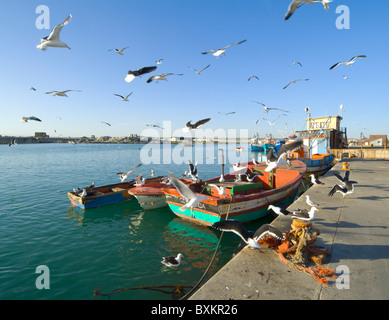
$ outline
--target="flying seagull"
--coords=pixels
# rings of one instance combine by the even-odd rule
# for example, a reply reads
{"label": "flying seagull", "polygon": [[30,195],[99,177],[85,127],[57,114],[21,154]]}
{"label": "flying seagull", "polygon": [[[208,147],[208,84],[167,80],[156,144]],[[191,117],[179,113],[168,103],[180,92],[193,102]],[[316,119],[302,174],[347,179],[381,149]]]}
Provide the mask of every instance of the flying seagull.
{"label": "flying seagull", "polygon": [[122,98],[122,101],[130,101],[128,100],[129,96],[134,92],[129,93],[126,97],[125,97],[121,95],[117,94],[114,94],[114,95],[119,97]]}
{"label": "flying seagull", "polygon": [[81,90],[66,90],[64,91],[54,91],[46,92],[46,94],[52,94],[54,96],[69,97],[65,94],[68,92],[81,92]]}
{"label": "flying seagull", "polygon": [[280,165],[278,164],[285,164],[290,165],[290,164],[289,160],[285,161],[283,157],[288,155],[288,153],[298,150],[303,145],[303,141],[302,140],[298,140],[298,141],[292,143],[288,143],[281,146],[278,152],[277,160],[273,159],[269,159],[267,162],[268,165],[265,171],[268,172],[274,169]]}
{"label": "flying seagull", "polygon": [[227,194],[225,190],[225,187],[223,186],[219,186],[215,184],[209,184],[206,186],[210,186],[208,187],[213,188],[217,190],[219,194],[220,195],[225,195]]}
{"label": "flying seagull", "polygon": [[296,10],[305,4],[312,4],[314,7],[314,2],[319,2],[323,4],[325,10],[327,10],[329,9],[329,5],[328,4],[333,1],[331,0],[293,0],[289,5],[288,10],[286,14],[284,19],[285,21],[288,20],[295,11]]}
{"label": "flying seagull", "polygon": [[167,73],[166,74],[154,75],[149,78],[146,82],[149,83],[153,81],[154,80],[162,80],[167,81],[167,79],[165,77],[169,75],[177,75],[182,76],[183,74]]}
{"label": "flying seagull", "polygon": [[184,211],[189,208],[192,209],[200,202],[203,200],[207,199],[207,197],[203,195],[197,195],[191,190],[189,186],[188,186],[177,178],[173,173],[169,172],[169,176],[170,180],[173,185],[177,190],[181,196],[185,199],[186,203],[186,204],[179,208],[180,211]]}
{"label": "flying seagull", "polygon": [[253,75],[252,75],[248,78],[248,82],[249,81],[254,78],[256,78],[258,81],[259,79],[257,76]]}
{"label": "flying seagull", "polygon": [[187,66],[199,75],[200,75],[200,73],[209,67],[210,67],[210,64],[208,65],[202,69],[201,70],[197,70],[190,66]]}
{"label": "flying seagull", "polygon": [[333,187],[328,194],[328,196],[333,196],[336,192],[340,192],[343,196],[343,198],[347,195],[353,193],[354,191],[354,185],[358,183],[355,181],[351,181],[349,180],[349,176],[350,172],[346,170],[344,177],[342,178],[339,174],[335,173],[334,174],[337,178],[340,181],[341,185],[334,185]]}
{"label": "flying seagull", "polygon": [[350,66],[354,64],[357,58],[365,58],[368,56],[364,55],[357,55],[359,56],[355,56],[348,61],[346,62],[339,62],[335,64],[331,67],[330,68],[329,70],[331,70],[335,68],[341,64],[343,64],[346,66],[344,67]]}
{"label": "flying seagull", "polygon": [[36,91],[36,88],[32,87],[30,87],[30,90],[35,91]]}
{"label": "flying seagull", "polygon": [[26,117],[23,116],[21,119],[22,122],[28,122],[28,120],[32,120],[40,122],[42,121],[38,118],[34,116]]}
{"label": "flying seagull", "polygon": [[307,81],[310,79],[295,79],[297,80],[293,80],[287,84],[287,85],[282,88],[285,89],[290,85],[290,84],[295,83],[298,81]]}
{"label": "flying seagull", "polygon": [[189,169],[188,176],[189,174],[192,178],[192,179],[196,180],[198,176],[197,167],[197,162],[196,160],[194,166],[193,163],[189,160],[188,159]]}
{"label": "flying seagull", "polygon": [[240,221],[236,220],[222,220],[224,221],[219,221],[213,224],[212,223],[212,227],[218,230],[225,232],[232,232],[239,236],[244,242],[252,248],[255,249],[255,248],[259,249],[258,241],[264,236],[269,235],[277,239],[282,240],[285,238],[281,231],[277,228],[270,224],[265,224],[260,227],[256,230],[253,235],[252,232],[248,232]]}
{"label": "flying seagull", "polygon": [[269,123],[270,126],[274,126],[276,121],[282,116],[286,116],[283,114],[280,115],[275,119],[271,122],[265,118],[258,119],[256,122],[256,124],[261,121],[265,121]]}
{"label": "flying seagull", "polygon": [[127,172],[126,173],[122,172],[116,174],[120,176],[119,177],[121,181],[122,182],[123,182],[128,179],[128,178],[133,171],[142,165],[143,164],[139,164]]}
{"label": "flying seagull", "polygon": [[208,51],[202,52],[200,53],[205,54],[211,53],[218,58],[221,54],[225,55],[225,50],[229,47],[235,45],[237,45],[243,43],[248,40],[242,40],[235,43],[230,44],[222,48],[218,49],[212,49]]}
{"label": "flying seagull", "polygon": [[101,121],[101,123],[103,123],[109,126],[111,126],[111,124],[107,122]]}
{"label": "flying seagull", "polygon": [[110,51],[115,50],[116,54],[117,52],[118,54],[123,56],[124,55],[123,52],[124,50],[128,48],[129,47],[125,47],[119,50],[117,49],[111,49],[107,50]]}
{"label": "flying seagull", "polygon": [[168,267],[174,267],[179,266],[181,262],[181,258],[183,258],[183,256],[180,252],[176,257],[172,256],[168,257],[162,257],[161,263]]}
{"label": "flying seagull", "polygon": [[164,128],[158,125],[154,124],[146,124],[146,126],[154,127],[164,129]]}
{"label": "flying seagull", "polygon": [[160,59],[156,61],[155,61],[158,65],[161,64],[164,59]]}
{"label": "flying seagull", "polygon": [[226,112],[228,113],[221,112],[217,112],[220,114],[225,114],[223,115],[227,116],[231,114],[235,114],[237,112]]}
{"label": "flying seagull", "polygon": [[16,144],[16,138],[12,138],[10,144],[9,142],[9,147],[11,147],[11,146]]}
{"label": "flying seagull", "polygon": [[322,182],[317,178],[316,177],[314,174],[309,175],[311,176],[311,183],[315,185],[325,184]]}
{"label": "flying seagull", "polygon": [[132,82],[137,76],[141,76],[144,74],[152,72],[156,70],[157,68],[157,66],[152,66],[148,67],[144,67],[137,70],[129,70],[127,76],[125,77],[125,81],[128,82]]}
{"label": "flying seagull", "polygon": [[264,112],[267,113],[271,110],[277,110],[285,112],[289,112],[289,111],[277,108],[272,108],[268,107],[264,104],[260,102],[252,100],[254,101],[252,102],[254,102],[263,106],[264,108]]}
{"label": "flying seagull", "polygon": [[60,38],[60,33],[63,27],[64,26],[68,24],[72,17],[72,15],[69,15],[64,21],[64,22],[60,24],[53,28],[49,36],[42,38],[40,43],[36,47],[40,50],[46,50],[47,47],[64,47],[70,49],[67,44],[61,41]]}
{"label": "flying seagull", "polygon": [[210,121],[211,119],[212,118],[208,118],[200,120],[193,124],[190,122],[192,121],[190,121],[186,123],[186,128],[184,128],[188,130],[192,129],[193,129],[193,130],[198,128],[202,125]]}
{"label": "flying seagull", "polygon": [[289,64],[300,65],[302,68],[302,64],[299,62],[296,61]]}

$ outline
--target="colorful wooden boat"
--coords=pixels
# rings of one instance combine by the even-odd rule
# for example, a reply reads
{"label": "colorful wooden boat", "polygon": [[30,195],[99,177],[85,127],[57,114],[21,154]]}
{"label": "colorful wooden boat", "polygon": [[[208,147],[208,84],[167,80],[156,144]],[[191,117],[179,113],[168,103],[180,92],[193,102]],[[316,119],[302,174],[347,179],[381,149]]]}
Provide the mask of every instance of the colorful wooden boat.
{"label": "colorful wooden boat", "polygon": [[329,170],[333,165],[334,157],[329,150],[329,141],[328,137],[324,136],[313,138],[303,138],[304,144],[300,149],[290,154],[291,159],[298,159],[306,164],[307,168],[306,176],[313,174],[319,176],[323,174]]}
{"label": "colorful wooden boat", "polygon": [[[166,196],[162,189],[163,188],[168,188],[167,183],[158,182],[154,182],[156,183],[151,183],[147,185],[137,187],[129,189],[128,193],[136,198],[141,207],[145,210],[152,210],[169,206],[166,202]],[[190,179],[180,179],[183,183],[190,184],[194,182]]]}
{"label": "colorful wooden boat", "polygon": [[[80,196],[81,192],[76,192],[72,191],[67,194],[72,206],[76,206],[84,210],[114,204],[116,204],[133,199],[132,195],[127,192],[136,185],[134,179],[133,181],[101,186],[91,188],[87,191],[87,195],[84,197]],[[145,185],[159,181],[160,181],[161,177],[153,177],[145,180]]]}
{"label": "colorful wooden boat", "polygon": [[[283,203],[292,203],[306,171],[306,166],[303,162],[296,160],[291,161],[292,166],[281,165],[272,172],[265,172],[264,170],[267,166],[265,162],[258,164],[250,162],[240,166],[247,166],[247,172],[251,175],[256,173],[261,175],[257,175],[252,182],[247,181],[242,174],[242,181],[235,183],[236,173],[231,173],[224,176],[225,181],[221,183],[219,181],[220,177],[203,181],[199,181],[190,185],[190,188],[197,194],[205,195],[208,199],[200,201],[194,208],[183,211],[179,210],[186,202],[175,188],[163,188],[162,190],[166,195],[166,201],[172,211],[178,216],[182,218],[198,224],[209,226],[218,221],[226,219],[236,219],[244,223],[262,218],[269,214],[268,207],[270,204],[277,205]],[[218,189],[209,186],[213,184],[219,186],[224,186],[227,194],[220,195]]]}

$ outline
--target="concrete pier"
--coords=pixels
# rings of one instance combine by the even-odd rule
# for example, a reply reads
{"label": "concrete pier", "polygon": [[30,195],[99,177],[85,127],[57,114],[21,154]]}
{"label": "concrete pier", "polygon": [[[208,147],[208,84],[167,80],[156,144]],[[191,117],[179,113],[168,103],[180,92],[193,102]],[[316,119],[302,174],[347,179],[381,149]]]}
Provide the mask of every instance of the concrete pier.
{"label": "concrete pier", "polygon": [[[333,172],[344,174],[341,162],[337,164],[325,175],[319,179],[326,184],[312,186],[288,209],[309,208],[305,201],[307,193],[320,207],[312,226],[321,232],[316,243],[330,250],[331,254],[324,268],[337,270],[338,280],[330,278],[327,286],[321,284],[309,274],[288,267],[273,249],[262,246],[260,250],[246,248],[233,258],[216,274],[196,292],[191,296],[189,300],[226,300],[231,299],[264,300],[268,299],[319,300],[389,299],[389,161],[375,160],[343,159],[349,163],[350,180],[358,181],[354,193],[343,198],[339,192],[332,197],[327,195],[333,185],[339,183]],[[284,232],[289,231],[292,219],[287,216],[275,219],[272,223]]]}

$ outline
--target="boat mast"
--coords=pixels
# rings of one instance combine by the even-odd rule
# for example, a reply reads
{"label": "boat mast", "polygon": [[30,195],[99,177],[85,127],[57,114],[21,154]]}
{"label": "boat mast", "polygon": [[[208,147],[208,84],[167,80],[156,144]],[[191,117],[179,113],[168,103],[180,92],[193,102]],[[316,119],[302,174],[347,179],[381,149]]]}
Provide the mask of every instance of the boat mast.
{"label": "boat mast", "polygon": [[307,118],[308,124],[308,158],[312,157],[311,156],[311,147],[310,134],[311,124],[310,117],[311,119],[311,115],[312,114],[308,113],[308,120]]}

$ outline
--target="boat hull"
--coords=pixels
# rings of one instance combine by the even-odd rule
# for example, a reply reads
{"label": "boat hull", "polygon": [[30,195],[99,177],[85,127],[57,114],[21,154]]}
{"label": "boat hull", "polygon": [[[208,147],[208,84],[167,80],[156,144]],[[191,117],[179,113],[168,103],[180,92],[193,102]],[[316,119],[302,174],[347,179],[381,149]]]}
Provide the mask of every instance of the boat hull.
{"label": "boat hull", "polygon": [[299,159],[301,161],[305,163],[307,167],[307,170],[306,175],[309,176],[310,174],[321,175],[328,171],[332,166],[333,165],[334,157],[332,154],[321,157],[317,159],[307,159],[303,158]]}
{"label": "boat hull", "polygon": [[164,207],[167,207],[166,198],[165,194],[161,190],[162,184],[158,187],[140,187],[134,188],[129,190],[129,193],[134,196],[137,200],[140,206],[145,210],[152,210]]}
{"label": "boat hull", "polygon": [[257,145],[255,145],[251,144],[250,146],[250,150],[253,151],[264,151],[264,150],[263,146]]}
{"label": "boat hull", "polygon": [[[227,195],[216,197],[211,197],[198,203],[194,208],[181,211],[186,202],[177,192],[165,190],[166,196],[166,201],[173,213],[179,217],[202,225],[209,226],[216,222],[227,219],[236,219],[243,223],[260,219],[270,214],[268,207],[270,204],[277,205],[284,203],[289,203],[293,202],[296,194],[301,184],[304,175],[306,171],[306,165],[299,161],[293,160],[292,162],[296,165],[298,162],[300,169],[292,179],[279,188],[269,189],[255,192],[248,194],[235,194],[232,196]],[[263,170],[266,166],[265,164],[261,166],[253,165],[249,168],[261,167]],[[279,170],[277,174],[282,175],[284,170]]]}

